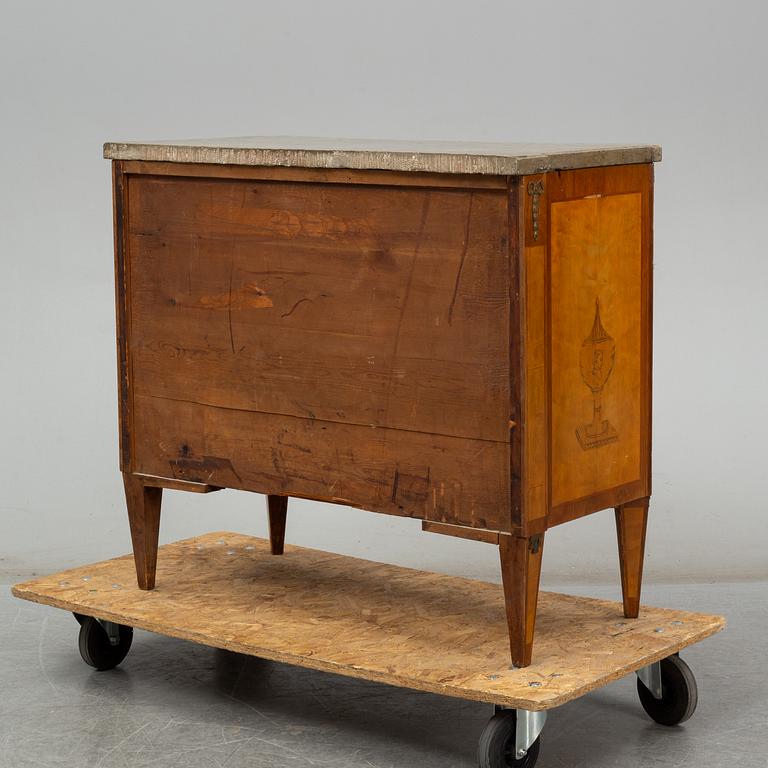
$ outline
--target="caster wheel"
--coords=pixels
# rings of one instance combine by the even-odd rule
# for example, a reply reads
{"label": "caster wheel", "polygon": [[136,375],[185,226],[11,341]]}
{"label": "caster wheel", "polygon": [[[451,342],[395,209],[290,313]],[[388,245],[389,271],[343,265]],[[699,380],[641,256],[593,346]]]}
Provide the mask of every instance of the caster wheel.
{"label": "caster wheel", "polygon": [[540,747],[540,737],[535,740],[523,757],[517,757],[515,753],[516,724],[517,720],[515,710],[504,710],[499,712],[492,717],[481,735],[478,750],[478,762],[479,768],[533,768],[537,761]]}
{"label": "caster wheel", "polygon": [[79,651],[84,662],[100,671],[113,669],[120,664],[127,654],[132,643],[133,631],[132,627],[118,625],[119,637],[118,643],[113,645],[104,627],[95,619],[91,617],[82,617],[77,619],[81,624],[78,641]]}
{"label": "caster wheel", "polygon": [[72,613],[76,621],[82,626],[83,624],[89,617],[86,616],[81,614],[76,613]]}
{"label": "caster wheel", "polygon": [[687,664],[677,654],[661,660],[662,698],[657,700],[638,678],[637,685],[639,698],[642,705],[647,714],[657,723],[667,726],[674,726],[685,722],[692,716],[696,708],[698,699],[697,686],[694,676]]}

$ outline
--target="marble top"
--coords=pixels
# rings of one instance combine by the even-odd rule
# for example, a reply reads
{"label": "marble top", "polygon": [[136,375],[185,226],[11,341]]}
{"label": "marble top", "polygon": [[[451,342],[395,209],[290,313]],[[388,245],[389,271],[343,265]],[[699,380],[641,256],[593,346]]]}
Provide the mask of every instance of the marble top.
{"label": "marble top", "polygon": [[107,142],[104,146],[104,157],[108,159],[222,164],[256,166],[280,166],[313,168],[364,169],[462,174],[521,175],[548,171],[601,166],[654,162],[661,160],[661,147],[653,145],[498,143],[311,138],[307,137],[240,137],[232,138],[161,141]]}

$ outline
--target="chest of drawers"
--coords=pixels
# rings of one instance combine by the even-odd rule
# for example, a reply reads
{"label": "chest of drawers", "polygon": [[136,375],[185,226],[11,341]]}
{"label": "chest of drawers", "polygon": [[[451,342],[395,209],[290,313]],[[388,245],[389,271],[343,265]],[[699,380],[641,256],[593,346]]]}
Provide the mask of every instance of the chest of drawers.
{"label": "chest of drawers", "polygon": [[650,482],[652,166],[661,157],[657,147],[408,144],[259,138],[200,142],[109,143],[104,155],[113,161],[120,416],[120,452],[139,587],[153,588],[162,488],[204,492],[227,487],[267,494],[273,553],[282,552],[288,497],[303,497],[420,519],[425,530],[487,541],[499,547],[513,664],[530,664],[544,534],[548,528],[599,510],[615,507],[626,616],[637,616]]}

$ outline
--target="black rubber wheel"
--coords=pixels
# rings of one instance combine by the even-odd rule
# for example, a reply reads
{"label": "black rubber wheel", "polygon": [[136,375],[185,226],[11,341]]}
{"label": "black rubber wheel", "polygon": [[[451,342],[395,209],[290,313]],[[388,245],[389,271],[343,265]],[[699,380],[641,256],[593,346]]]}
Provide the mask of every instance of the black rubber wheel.
{"label": "black rubber wheel", "polygon": [[662,699],[656,699],[641,681],[637,680],[638,694],[642,705],[647,714],[656,722],[665,726],[675,726],[683,723],[691,717],[696,709],[698,698],[697,685],[693,674],[687,664],[676,654],[661,661]]}
{"label": "black rubber wheel", "polygon": [[76,621],[82,626],[82,625],[89,617],[86,616],[81,614],[76,613],[72,613]]}
{"label": "black rubber wheel", "polygon": [[119,624],[119,641],[117,645],[112,645],[106,631],[98,621],[92,617],[82,617],[78,641],[79,651],[84,662],[100,671],[110,670],[119,665],[126,656],[131,646],[133,635],[133,628]]}
{"label": "black rubber wheel", "polygon": [[515,710],[502,710],[492,717],[481,735],[478,748],[478,762],[479,768],[533,768],[538,759],[540,746],[540,738],[536,739],[522,758],[517,758],[515,754],[516,714]]}

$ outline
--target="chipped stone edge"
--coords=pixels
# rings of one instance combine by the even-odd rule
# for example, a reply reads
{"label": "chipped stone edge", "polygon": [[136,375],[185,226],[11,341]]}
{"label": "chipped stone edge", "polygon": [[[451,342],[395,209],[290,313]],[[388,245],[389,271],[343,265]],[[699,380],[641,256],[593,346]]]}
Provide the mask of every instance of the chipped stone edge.
{"label": "chipped stone edge", "polygon": [[508,156],[443,153],[366,151],[362,150],[319,150],[236,148],[183,145],[106,142],[103,149],[104,159],[117,160],[250,166],[274,166],[331,169],[374,170],[459,174],[507,175],[511,176],[534,174],[548,171],[654,162],[661,161],[661,147],[654,145],[620,146],[609,148],[574,150],[537,155]]}

